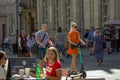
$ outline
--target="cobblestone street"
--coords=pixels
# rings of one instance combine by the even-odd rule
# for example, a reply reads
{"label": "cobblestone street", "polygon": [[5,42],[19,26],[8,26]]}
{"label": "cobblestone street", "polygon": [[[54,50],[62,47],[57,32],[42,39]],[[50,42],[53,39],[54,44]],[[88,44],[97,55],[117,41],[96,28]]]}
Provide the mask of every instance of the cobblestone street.
{"label": "cobblestone street", "polygon": [[[108,54],[104,53],[104,60],[101,66],[98,66],[96,63],[96,58],[95,60],[94,56],[90,56],[89,53],[89,49],[81,49],[83,55],[84,67],[85,70],[87,74],[87,78],[92,78],[96,77],[101,78],[105,78],[105,80],[120,80],[120,75],[119,77],[120,73],[120,63],[119,65],[120,59],[120,52],[114,52],[110,55],[106,55]],[[62,63],[62,65],[64,69],[66,68],[70,68],[71,58],[72,57],[68,57],[64,56],[64,63]],[[13,54],[13,52],[11,52],[7,49],[5,49],[7,52],[7,54],[9,58],[13,57],[17,57],[17,54]],[[78,71],[80,70],[81,66],[79,60],[79,55],[77,58],[77,67]],[[32,56],[35,57],[35,55]]]}

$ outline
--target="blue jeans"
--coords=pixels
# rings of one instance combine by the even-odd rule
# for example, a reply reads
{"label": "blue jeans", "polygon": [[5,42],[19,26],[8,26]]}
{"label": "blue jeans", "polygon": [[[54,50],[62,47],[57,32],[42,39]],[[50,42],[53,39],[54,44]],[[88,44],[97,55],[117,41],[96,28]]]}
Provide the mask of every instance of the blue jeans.
{"label": "blue jeans", "polygon": [[62,52],[63,52],[64,44],[57,44],[57,48],[59,53]]}
{"label": "blue jeans", "polygon": [[44,59],[46,52],[46,48],[38,47],[38,56],[40,59],[40,60]]}

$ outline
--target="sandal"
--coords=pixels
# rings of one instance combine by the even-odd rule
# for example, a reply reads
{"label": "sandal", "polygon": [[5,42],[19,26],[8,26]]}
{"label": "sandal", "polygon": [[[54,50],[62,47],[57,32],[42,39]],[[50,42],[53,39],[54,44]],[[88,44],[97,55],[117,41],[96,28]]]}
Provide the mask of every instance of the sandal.
{"label": "sandal", "polygon": [[103,60],[99,59],[98,64],[99,65],[101,65],[102,61]]}

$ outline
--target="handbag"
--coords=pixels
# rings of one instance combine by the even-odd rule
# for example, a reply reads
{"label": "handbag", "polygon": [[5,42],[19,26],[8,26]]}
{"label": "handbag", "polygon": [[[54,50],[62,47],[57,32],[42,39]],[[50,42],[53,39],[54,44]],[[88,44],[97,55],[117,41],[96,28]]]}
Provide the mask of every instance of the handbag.
{"label": "handbag", "polygon": [[76,45],[70,44],[72,50],[73,49],[78,47],[78,45]]}
{"label": "handbag", "polygon": [[22,47],[22,48],[21,52],[26,53],[30,50],[29,49],[28,47]]}

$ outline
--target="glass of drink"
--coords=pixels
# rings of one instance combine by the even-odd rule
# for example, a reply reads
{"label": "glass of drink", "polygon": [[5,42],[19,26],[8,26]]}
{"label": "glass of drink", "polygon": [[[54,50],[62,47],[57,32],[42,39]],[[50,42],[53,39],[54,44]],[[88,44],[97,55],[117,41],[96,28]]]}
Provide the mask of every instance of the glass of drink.
{"label": "glass of drink", "polygon": [[28,79],[30,72],[30,68],[25,68],[25,75]]}
{"label": "glass of drink", "polygon": [[20,78],[24,78],[24,69],[19,69],[19,72]]}

